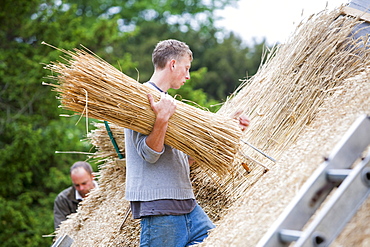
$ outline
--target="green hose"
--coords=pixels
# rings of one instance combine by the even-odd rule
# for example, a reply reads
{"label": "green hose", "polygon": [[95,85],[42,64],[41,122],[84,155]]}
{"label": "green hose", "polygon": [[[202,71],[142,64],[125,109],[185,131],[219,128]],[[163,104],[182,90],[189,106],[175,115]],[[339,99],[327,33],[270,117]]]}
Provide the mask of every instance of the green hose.
{"label": "green hose", "polygon": [[120,153],[119,148],[116,142],[116,141],[113,136],[112,132],[107,121],[104,121],[105,125],[107,131],[111,141],[117,153],[119,158],[122,159],[124,158],[122,154]]}

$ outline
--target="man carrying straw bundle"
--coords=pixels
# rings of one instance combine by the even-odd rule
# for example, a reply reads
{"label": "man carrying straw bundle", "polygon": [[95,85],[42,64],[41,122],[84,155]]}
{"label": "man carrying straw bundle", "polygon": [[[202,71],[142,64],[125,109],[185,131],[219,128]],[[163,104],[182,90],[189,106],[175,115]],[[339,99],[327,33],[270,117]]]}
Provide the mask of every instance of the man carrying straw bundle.
{"label": "man carrying straw bundle", "polygon": [[[165,40],[158,43],[153,52],[152,57],[154,72],[150,80],[144,84],[161,92],[161,99],[156,103],[152,95],[148,93],[148,99],[156,118],[152,129],[148,136],[129,129],[125,129],[126,161],[127,170],[126,179],[126,199],[130,201],[133,217],[141,220],[141,227],[140,246],[187,246],[202,242],[207,236],[210,229],[214,228],[214,225],[196,201],[189,176],[192,159],[182,152],[164,144],[165,135],[167,130],[169,120],[176,110],[176,101],[165,92],[170,88],[179,89],[191,77],[189,72],[193,58],[192,52],[185,43],[175,40]],[[240,117],[239,122],[243,130],[249,125],[249,120],[244,117]]]}

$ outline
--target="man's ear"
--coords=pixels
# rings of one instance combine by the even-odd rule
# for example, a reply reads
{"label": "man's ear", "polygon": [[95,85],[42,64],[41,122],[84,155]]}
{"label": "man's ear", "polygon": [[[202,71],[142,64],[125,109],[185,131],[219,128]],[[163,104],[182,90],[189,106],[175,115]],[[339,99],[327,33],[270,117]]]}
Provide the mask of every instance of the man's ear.
{"label": "man's ear", "polygon": [[169,63],[170,68],[171,70],[174,69],[176,61],[175,59],[171,59]]}

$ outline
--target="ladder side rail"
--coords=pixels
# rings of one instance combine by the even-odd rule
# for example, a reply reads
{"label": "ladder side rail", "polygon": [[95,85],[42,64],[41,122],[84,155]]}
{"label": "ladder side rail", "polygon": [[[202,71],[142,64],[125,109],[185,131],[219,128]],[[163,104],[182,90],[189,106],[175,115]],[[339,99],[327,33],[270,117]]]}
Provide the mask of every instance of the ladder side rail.
{"label": "ladder side rail", "polygon": [[365,114],[358,118],[352,125],[332,151],[328,158],[331,164],[328,169],[336,168],[337,169],[344,169],[349,168],[347,163],[353,164],[360,156],[361,158],[362,153],[369,144],[370,140],[370,117]]}
{"label": "ladder side rail", "polygon": [[65,234],[63,235],[57,239],[51,247],[70,247],[73,243],[74,242],[72,238]]}
{"label": "ladder side rail", "polygon": [[370,116],[362,115],[354,122],[342,138],[340,142],[336,145],[328,159],[320,165],[303,186],[301,190],[280,216],[262,238],[257,245],[259,247],[280,247],[289,246],[290,242],[281,242],[280,232],[283,230],[301,230],[316,211],[336,184],[328,182],[326,174],[328,170],[336,168],[341,169],[350,168],[353,163],[361,156],[364,149],[369,145],[370,139]]}
{"label": "ladder side rail", "polygon": [[[316,205],[312,207],[308,207],[310,198],[313,197],[316,191],[311,190],[311,188],[316,188],[315,185],[320,184],[320,185],[326,183],[326,179],[323,175],[325,170],[325,164],[322,164],[306,182],[303,186],[301,190],[298,194],[288,206],[282,214],[265,235],[257,245],[259,247],[282,247],[289,246],[290,242],[281,242],[280,232],[283,230],[287,230],[300,231],[306,223],[311,217],[320,205],[320,203],[316,203]],[[297,236],[299,234],[294,234]]]}

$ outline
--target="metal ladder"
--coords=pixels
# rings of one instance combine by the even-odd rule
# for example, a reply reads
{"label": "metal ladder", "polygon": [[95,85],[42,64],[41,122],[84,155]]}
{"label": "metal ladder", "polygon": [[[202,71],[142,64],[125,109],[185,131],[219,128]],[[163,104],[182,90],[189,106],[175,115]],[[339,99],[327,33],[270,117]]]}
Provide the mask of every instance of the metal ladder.
{"label": "metal ladder", "polygon": [[72,238],[67,235],[61,235],[63,236],[59,237],[51,247],[70,247],[73,243],[74,242]]}
{"label": "metal ladder", "polygon": [[[363,158],[364,153],[370,144],[370,116],[363,115],[357,119],[333,150],[331,154],[318,168],[305,184],[299,193],[260,241],[257,246],[262,247],[273,247],[288,246],[295,242],[294,246],[328,246],[340,233],[347,223],[353,216],[370,194],[370,152]],[[307,223],[315,213],[315,216],[308,225]],[[327,201],[322,205],[327,196]]]}

